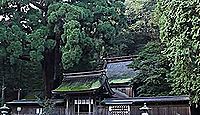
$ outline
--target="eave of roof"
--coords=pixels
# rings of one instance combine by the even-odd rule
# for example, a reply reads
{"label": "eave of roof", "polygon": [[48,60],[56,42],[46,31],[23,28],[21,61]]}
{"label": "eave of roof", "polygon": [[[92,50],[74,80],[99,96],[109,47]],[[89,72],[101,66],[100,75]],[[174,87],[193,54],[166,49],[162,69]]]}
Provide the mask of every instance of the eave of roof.
{"label": "eave of roof", "polygon": [[[36,100],[32,100],[22,99],[20,100],[14,100],[10,102],[6,102],[6,104],[11,105],[39,105],[43,103],[42,101]],[[59,104],[64,103],[64,100],[62,99],[52,99],[52,102],[56,104]]]}
{"label": "eave of roof", "polygon": [[129,104],[130,105],[138,103],[144,103],[144,102],[148,103],[152,103],[157,102],[157,103],[168,102],[184,102],[182,101],[189,102],[190,100],[191,99],[187,96],[160,96],[158,97],[142,97],[126,98],[109,98],[102,101],[102,104],[108,105],[112,105],[123,104],[121,103],[125,104]]}
{"label": "eave of roof", "polygon": [[126,98],[130,97],[126,94],[120,91],[113,88],[112,89],[114,93],[114,95],[112,95],[113,97],[120,98]]}
{"label": "eave of roof", "polygon": [[138,55],[132,55],[128,56],[123,56],[117,57],[103,58],[103,60],[104,60],[108,63],[113,63],[118,62],[129,61],[133,60],[133,59],[138,57]]}
{"label": "eave of roof", "polygon": [[117,79],[113,79],[109,80],[109,83],[112,84],[122,84],[127,83],[128,84],[132,82],[130,81],[134,78],[119,78]]}
{"label": "eave of roof", "polygon": [[75,76],[86,75],[99,74],[101,74],[105,72],[105,70],[95,70],[97,71],[92,71],[82,72],[68,73],[63,73],[63,75],[67,77],[71,76]]}

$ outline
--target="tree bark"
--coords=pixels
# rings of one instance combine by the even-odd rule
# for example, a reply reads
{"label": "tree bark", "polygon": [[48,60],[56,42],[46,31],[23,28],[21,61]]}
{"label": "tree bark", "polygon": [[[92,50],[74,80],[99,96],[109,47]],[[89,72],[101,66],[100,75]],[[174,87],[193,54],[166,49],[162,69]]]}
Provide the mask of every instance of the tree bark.
{"label": "tree bark", "polygon": [[53,90],[53,85],[54,69],[54,54],[53,50],[46,49],[45,52],[43,67],[43,73],[44,85],[45,89],[44,94],[46,98],[51,98],[52,94],[51,96],[51,90]]}
{"label": "tree bark", "polygon": [[60,38],[61,34],[60,32],[56,32],[54,38],[54,39],[56,43],[56,44],[53,50],[46,49],[45,52],[43,67],[43,76],[45,88],[45,97],[50,98],[52,97],[52,95],[51,91],[59,86],[61,81],[62,76],[61,71],[61,65],[60,67],[61,59],[60,42]]}

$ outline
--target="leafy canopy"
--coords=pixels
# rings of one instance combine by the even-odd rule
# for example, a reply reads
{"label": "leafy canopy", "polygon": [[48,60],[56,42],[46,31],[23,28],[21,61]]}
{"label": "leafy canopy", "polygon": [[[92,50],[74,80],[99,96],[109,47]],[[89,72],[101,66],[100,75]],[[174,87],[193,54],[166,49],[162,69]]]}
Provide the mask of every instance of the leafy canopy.
{"label": "leafy canopy", "polygon": [[169,71],[168,63],[165,56],[161,53],[162,49],[161,44],[159,41],[154,41],[147,43],[143,49],[139,52],[138,57],[139,58],[136,58],[130,66],[131,67],[137,70],[140,70],[140,72],[133,80],[133,84],[137,89],[137,95],[140,96],[162,96],[169,95],[169,93],[171,90],[171,89],[168,76],[166,75],[170,72]]}
{"label": "leafy canopy", "polygon": [[187,0],[181,1],[171,0],[169,1],[159,0],[157,8],[157,12],[159,19],[160,34],[160,38],[165,47],[163,54],[165,54],[170,62],[171,70],[170,77],[171,75],[172,85],[172,89],[173,87],[172,93],[177,94],[177,95],[184,94],[188,95],[192,98],[192,102],[195,103],[199,102],[200,98],[200,67],[199,69],[200,64],[200,60],[199,56],[200,52],[199,42],[200,34],[199,35],[200,29],[200,18],[199,20],[200,12],[200,8],[199,6],[200,2],[197,0]]}
{"label": "leafy canopy", "polygon": [[86,68],[94,68],[98,64],[95,64],[98,60],[100,56],[102,56],[112,48],[116,37],[119,36],[119,32],[126,26],[125,7],[122,1],[113,1],[103,0],[99,1],[93,0],[87,1],[89,0],[83,0],[85,1],[80,1],[68,3],[56,3],[49,6],[48,15],[48,22],[51,27],[53,27],[54,32],[61,32],[62,43],[63,43],[61,48],[62,54],[62,62],[65,69],[76,68],[80,69],[80,66],[84,66]]}

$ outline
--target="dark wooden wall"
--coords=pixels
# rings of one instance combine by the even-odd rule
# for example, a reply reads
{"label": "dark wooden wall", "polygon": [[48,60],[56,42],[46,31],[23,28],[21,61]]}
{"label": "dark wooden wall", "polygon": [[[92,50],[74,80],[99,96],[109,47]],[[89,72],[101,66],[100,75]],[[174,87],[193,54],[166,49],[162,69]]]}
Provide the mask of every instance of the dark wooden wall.
{"label": "dark wooden wall", "polygon": [[[151,110],[149,110],[150,115],[191,115],[191,113],[189,105],[159,105],[155,106],[157,105],[151,105],[153,106],[149,105],[151,106],[147,106],[151,108]],[[138,109],[142,106],[132,106],[131,109],[131,115],[141,115],[141,111]]]}
{"label": "dark wooden wall", "polygon": [[[149,110],[150,115],[191,115],[191,113],[189,105],[149,105],[147,106],[151,108],[150,112]],[[36,109],[36,107],[32,107],[28,106],[29,107],[22,107],[22,112],[21,110],[20,115],[35,115]],[[108,110],[108,106],[98,106],[96,111],[97,115],[110,115]],[[65,108],[63,107],[56,107],[52,113],[52,114],[49,115],[65,115]],[[131,108],[130,115],[141,115],[141,111],[138,109],[142,106],[131,106]],[[16,107],[12,107],[12,115],[16,115],[17,114]]]}
{"label": "dark wooden wall", "polygon": [[[39,107],[33,106],[23,106],[21,112],[20,110],[19,115],[36,115],[36,109],[40,108]],[[54,109],[51,114],[48,115],[65,115],[65,108],[63,107],[58,107],[54,108]],[[16,106],[12,106],[14,107],[11,107],[12,113],[11,111],[11,115],[18,115],[17,111],[17,107]]]}
{"label": "dark wooden wall", "polygon": [[194,115],[200,115],[200,106],[192,105],[191,108],[191,114]]}

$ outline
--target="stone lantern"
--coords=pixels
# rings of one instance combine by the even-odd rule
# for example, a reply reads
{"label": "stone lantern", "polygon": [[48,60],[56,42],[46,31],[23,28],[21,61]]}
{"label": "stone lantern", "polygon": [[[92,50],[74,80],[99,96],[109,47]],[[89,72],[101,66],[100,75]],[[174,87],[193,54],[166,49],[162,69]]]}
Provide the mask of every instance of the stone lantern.
{"label": "stone lantern", "polygon": [[10,108],[6,106],[6,105],[5,103],[3,107],[0,107],[1,115],[10,115]]}
{"label": "stone lantern", "polygon": [[148,107],[147,106],[145,102],[144,105],[144,106],[140,108],[138,108],[142,111],[141,115],[149,115],[148,110],[152,109]]}

